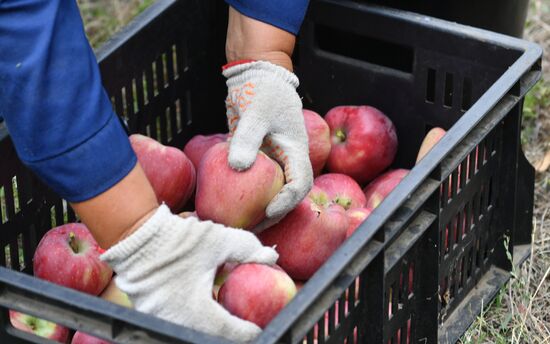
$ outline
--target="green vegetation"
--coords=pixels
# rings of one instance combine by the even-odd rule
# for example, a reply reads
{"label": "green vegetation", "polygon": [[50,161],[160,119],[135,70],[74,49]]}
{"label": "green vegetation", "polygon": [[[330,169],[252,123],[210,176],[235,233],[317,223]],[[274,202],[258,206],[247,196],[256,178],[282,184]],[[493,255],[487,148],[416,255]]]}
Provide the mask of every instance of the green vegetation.
{"label": "green vegetation", "polygon": [[86,33],[92,47],[97,48],[111,37],[117,31],[137,15],[142,12],[156,0],[78,0],[80,10],[85,25]]}
{"label": "green vegetation", "polygon": [[536,140],[542,123],[539,121],[542,114],[550,108],[550,82],[543,80],[537,83],[533,89],[526,95],[524,103],[523,120],[522,143],[525,144],[531,143]]}

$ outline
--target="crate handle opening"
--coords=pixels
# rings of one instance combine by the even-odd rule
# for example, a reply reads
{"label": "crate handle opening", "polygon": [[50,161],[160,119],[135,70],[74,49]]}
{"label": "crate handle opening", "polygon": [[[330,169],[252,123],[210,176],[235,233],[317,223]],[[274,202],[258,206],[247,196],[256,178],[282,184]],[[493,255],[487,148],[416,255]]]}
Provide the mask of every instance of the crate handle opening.
{"label": "crate handle opening", "polygon": [[335,28],[323,25],[316,25],[316,36],[317,45],[320,49],[328,52],[378,65],[411,74],[413,71],[414,53],[414,49],[410,47],[389,42],[345,31]]}

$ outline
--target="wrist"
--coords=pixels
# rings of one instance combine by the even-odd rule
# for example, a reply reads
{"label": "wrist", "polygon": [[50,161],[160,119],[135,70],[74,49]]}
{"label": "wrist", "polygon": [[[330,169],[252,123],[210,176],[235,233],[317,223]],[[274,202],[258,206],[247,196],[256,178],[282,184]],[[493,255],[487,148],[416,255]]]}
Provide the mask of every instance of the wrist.
{"label": "wrist", "polygon": [[226,57],[228,63],[243,60],[247,60],[266,61],[283,67],[292,72],[293,67],[291,58],[295,42],[295,36],[285,31],[241,14],[232,8],[229,9],[229,19],[226,44]]}
{"label": "wrist", "polygon": [[166,242],[166,235],[172,231],[166,229],[171,227],[169,223],[174,216],[166,205],[163,204],[157,208],[150,214],[149,214],[136,223],[133,231],[127,231],[126,237],[122,238],[102,254],[101,259],[109,263],[118,274],[139,262],[144,258],[163,250],[158,248]]}
{"label": "wrist", "polygon": [[290,56],[283,52],[278,51],[268,52],[250,52],[245,54],[241,53],[227,51],[227,64],[224,68],[230,67],[230,66],[246,62],[263,61],[269,62],[276,65],[280,66],[292,72],[293,72],[293,66],[292,61]]}
{"label": "wrist", "polygon": [[152,217],[158,209],[158,207],[155,207],[149,211],[143,216],[136,221],[132,226],[128,228],[123,231],[122,232],[117,241],[118,242],[122,241],[123,240],[128,237],[138,229]]}
{"label": "wrist", "polygon": [[144,223],[159,206],[156,196],[140,165],[138,163],[130,173],[112,187],[103,193],[89,200],[77,203],[72,203],[71,205],[82,221],[87,226],[98,243],[103,249],[107,249],[132,233]]}

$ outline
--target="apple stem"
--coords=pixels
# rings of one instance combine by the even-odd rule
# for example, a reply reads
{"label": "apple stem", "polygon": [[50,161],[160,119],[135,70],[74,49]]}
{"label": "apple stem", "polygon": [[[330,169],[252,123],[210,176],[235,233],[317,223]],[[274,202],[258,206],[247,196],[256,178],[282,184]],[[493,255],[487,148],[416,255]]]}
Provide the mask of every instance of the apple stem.
{"label": "apple stem", "polygon": [[346,210],[348,210],[350,207],[352,203],[353,202],[349,199],[345,198],[341,198],[337,197],[335,200],[335,203],[341,206]]}
{"label": "apple stem", "polygon": [[69,244],[74,253],[78,253],[79,249],[74,232],[70,232],[69,235]]}
{"label": "apple stem", "polygon": [[336,132],[336,136],[340,141],[341,142],[345,142],[346,138],[346,134],[343,129],[337,129]]}

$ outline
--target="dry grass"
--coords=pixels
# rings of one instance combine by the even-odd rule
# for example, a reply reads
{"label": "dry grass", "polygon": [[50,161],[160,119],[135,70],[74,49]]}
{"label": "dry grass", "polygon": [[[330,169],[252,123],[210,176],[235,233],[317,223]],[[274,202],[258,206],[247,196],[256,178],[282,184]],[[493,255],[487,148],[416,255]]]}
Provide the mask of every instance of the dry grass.
{"label": "dry grass", "polygon": [[[543,172],[537,172],[535,184],[535,197],[533,245],[531,258],[518,271],[514,271],[514,278],[500,293],[493,303],[478,319],[463,338],[463,343],[550,343],[550,178],[550,170]],[[550,150],[550,0],[532,0],[526,31],[525,38],[540,44],[546,52],[543,63],[543,78],[526,98],[522,138],[524,151],[532,164],[537,165]]]}
{"label": "dry grass", "polygon": [[136,15],[140,13],[156,0],[77,0],[85,26],[86,32],[89,40],[92,46],[96,47],[100,45],[108,39],[119,29],[126,24]]}
{"label": "dry grass", "polygon": [[[463,343],[550,343],[550,180],[550,170],[536,175],[533,244],[532,256],[518,271],[514,271],[514,277],[472,326],[462,339]],[[534,164],[542,159],[550,149],[550,0],[532,0],[525,38],[540,43],[547,53],[543,64],[544,78],[527,97],[525,103],[524,128],[522,139],[527,157]],[[155,0],[78,0],[86,27],[87,34],[94,48],[109,38],[112,34]]]}

